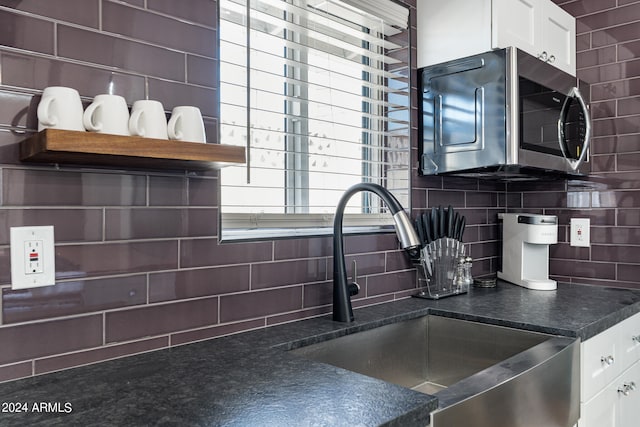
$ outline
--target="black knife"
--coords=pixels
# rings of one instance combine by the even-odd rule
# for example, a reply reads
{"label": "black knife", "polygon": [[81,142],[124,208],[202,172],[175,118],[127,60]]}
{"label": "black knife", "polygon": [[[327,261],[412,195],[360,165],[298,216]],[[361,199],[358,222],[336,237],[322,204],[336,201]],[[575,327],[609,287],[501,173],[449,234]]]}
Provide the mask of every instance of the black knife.
{"label": "black knife", "polygon": [[444,211],[444,208],[440,205],[438,209],[439,223],[439,236],[442,237],[446,237],[446,219]]}
{"label": "black knife", "polygon": [[439,221],[438,210],[436,207],[432,207],[431,214],[431,226],[432,236],[433,240],[437,240],[440,236],[439,229]]}
{"label": "black knife", "polygon": [[453,238],[454,238],[454,213],[453,209],[451,205],[448,206],[448,207],[446,219],[446,237]]}
{"label": "black knife", "polygon": [[465,229],[466,221],[466,217],[462,216],[460,222],[460,227],[459,234],[457,238],[457,240],[462,241]]}
{"label": "black knife", "polygon": [[423,216],[423,220],[422,220],[424,228],[424,232],[426,244],[427,246],[433,239],[432,240],[431,225],[431,220],[430,216],[428,212],[426,212],[422,214]]}
{"label": "black knife", "polygon": [[426,246],[426,241],[424,233],[424,227],[422,214],[418,213],[416,220],[416,227],[421,246],[422,247]]}

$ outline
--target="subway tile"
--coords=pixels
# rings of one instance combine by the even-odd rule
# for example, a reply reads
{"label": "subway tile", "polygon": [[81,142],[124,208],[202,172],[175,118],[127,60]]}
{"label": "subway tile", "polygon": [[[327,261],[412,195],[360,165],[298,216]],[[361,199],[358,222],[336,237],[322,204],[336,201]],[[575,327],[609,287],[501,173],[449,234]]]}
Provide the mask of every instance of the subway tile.
{"label": "subway tile", "polygon": [[19,143],[29,136],[20,130],[4,129],[0,129],[0,163],[5,164],[19,164]]}
{"label": "subway tile", "polygon": [[[108,93],[111,89],[113,94],[122,95],[129,103],[145,97],[145,77],[131,75],[121,71],[107,70],[49,58],[44,58],[22,54],[3,52],[0,55],[0,65],[2,69],[2,83],[6,85],[39,90],[48,86],[66,86],[75,88],[84,96],[91,97],[103,93]],[[30,107],[27,118],[37,123],[36,114],[37,102]],[[34,72],[25,72],[25,70],[34,70]]]}
{"label": "subway tile", "polygon": [[218,323],[218,297],[142,307],[105,313],[105,341],[108,343],[125,341],[144,337],[164,334],[211,325]]}
{"label": "subway tile", "polygon": [[30,94],[21,93],[3,90],[0,90],[0,125],[4,125],[16,128],[35,129],[35,124],[37,127],[37,122],[28,123],[29,113],[34,96]]}
{"label": "subway tile", "polygon": [[[597,245],[595,244],[591,246],[591,257],[592,261],[598,261],[620,263],[628,263],[633,264],[637,263],[640,258],[640,246],[627,246]],[[594,263],[594,266],[599,266],[599,263]]]}
{"label": "subway tile", "polygon": [[146,303],[147,293],[146,279],[144,275],[130,277],[64,282],[59,282],[53,286],[16,290],[6,289],[2,290],[3,318],[3,323],[7,324],[76,314],[87,313],[142,304]]}
{"label": "subway tile", "polygon": [[31,376],[33,371],[32,362],[28,361],[4,366],[0,366],[0,383],[2,382],[14,380]]}
{"label": "subway tile", "polygon": [[588,16],[579,17],[580,22],[593,30],[597,30],[609,27],[621,26],[621,24],[625,24],[637,20],[640,15],[640,4],[633,4],[626,6],[613,8],[599,13],[595,13]]}
{"label": "subway tile", "polygon": [[551,210],[547,209],[544,213],[551,215],[556,215],[558,218],[558,223],[566,225],[570,223],[570,219],[575,217],[582,218],[589,218],[591,226],[614,226],[616,223],[616,209],[587,209],[583,210],[577,209],[571,209]]}
{"label": "subway tile", "polygon": [[[345,255],[345,263],[348,277],[352,278],[353,274],[353,263],[355,260],[357,273],[359,279],[360,281],[363,276],[385,272],[385,254],[374,253],[373,254]],[[331,279],[333,278],[333,267],[334,269],[333,257],[330,257],[327,264],[327,277]]]}
{"label": "subway tile", "polygon": [[10,247],[0,248],[0,284],[11,284],[11,270],[10,251]]}
{"label": "subway tile", "polygon": [[187,55],[187,81],[188,83],[200,85],[212,88],[217,88],[219,84],[218,67],[219,69],[218,60],[207,58],[191,55]]}
{"label": "subway tile", "polygon": [[497,207],[498,199],[497,193],[493,192],[481,192],[478,191],[474,192],[466,192],[466,207]]}
{"label": "subway tile", "polygon": [[549,245],[549,255],[550,259],[560,259],[589,261],[590,252],[589,248],[581,247],[575,247],[568,244],[558,243],[559,244]]}
{"label": "subway tile", "polygon": [[54,225],[56,243],[82,241],[89,242],[102,240],[102,209],[46,209],[30,208],[28,209],[0,209],[0,245],[9,243],[10,239],[9,232],[10,227],[49,225]]}
{"label": "subway tile", "polygon": [[185,209],[163,208],[137,208],[133,209],[106,209],[105,214],[105,240],[120,240],[189,237],[209,237],[217,235],[217,209]]}
{"label": "subway tile", "polygon": [[617,264],[617,279],[621,281],[633,282],[638,283],[640,282],[640,265],[636,264]]}
{"label": "subway tile", "polygon": [[416,287],[416,271],[403,271],[371,276],[367,277],[366,287],[367,297],[375,296],[388,293],[397,292],[414,288]]}
{"label": "subway tile", "polygon": [[187,204],[188,198],[187,184],[188,180],[184,177],[180,176],[149,176],[149,206],[181,206]]}
{"label": "subway tile", "polygon": [[192,270],[183,270],[150,274],[149,279],[149,303],[209,296],[248,291],[250,272],[248,265],[237,265],[239,266],[220,267]]}
{"label": "subway tile", "polygon": [[609,28],[599,31],[592,32],[592,43],[595,48],[610,45],[621,43],[621,42],[634,41],[638,39],[638,33],[640,29],[640,23],[633,23]]}
{"label": "subway tile", "polygon": [[[205,56],[214,57],[216,53],[215,48],[217,35],[214,30],[191,24],[182,20],[167,17],[105,0],[102,4],[102,30],[164,46],[173,49],[200,54]],[[192,6],[186,8],[175,4],[167,7],[172,9],[179,8],[190,14],[198,13]],[[193,6],[198,7],[205,3],[201,0]],[[215,3],[210,3],[209,8],[215,8]],[[163,6],[157,2],[156,6]],[[161,27],[162,31],[158,31]]]}
{"label": "subway tile", "polygon": [[242,294],[228,295],[220,297],[220,321],[223,323],[268,316],[284,313],[290,311],[298,310],[302,308],[302,287],[298,286]]}
{"label": "subway tile", "polygon": [[399,243],[395,232],[391,232],[387,233],[381,233],[358,235],[350,235],[344,236],[344,248],[345,254],[365,253],[392,250],[398,249]]}
{"label": "subway tile", "polygon": [[611,263],[588,261],[562,260],[550,259],[549,264],[549,270],[551,274],[565,275],[571,277],[582,277],[600,279],[615,279],[615,264]]}
{"label": "subway tile", "polygon": [[[638,95],[640,95],[640,78],[634,78],[621,81],[592,85],[591,90],[592,101],[620,98]],[[594,128],[597,126],[603,122],[610,122],[613,120],[597,120],[593,122]],[[594,136],[600,136],[603,135],[599,133],[594,129]],[[636,133],[631,131],[623,133]]]}
{"label": "subway tile", "polygon": [[575,17],[580,17],[584,15],[588,15],[604,10],[616,7],[616,0],[582,0],[578,1],[573,1],[567,2],[561,7],[566,11]]}
{"label": "subway tile", "polygon": [[590,104],[590,110],[592,119],[611,118],[616,116],[616,100],[608,100],[610,101],[598,102],[594,102]]}
{"label": "subway tile", "polygon": [[446,206],[450,205],[455,208],[456,207],[465,207],[465,192],[461,191],[428,190],[427,198],[428,202],[427,207],[440,206]]}
{"label": "subway tile", "polygon": [[269,261],[272,261],[272,242],[238,243],[218,243],[217,239],[196,239],[194,240],[185,240],[181,241],[180,250],[180,264],[181,268],[199,267],[232,264],[238,264]]}
{"label": "subway tile", "polygon": [[134,242],[56,246],[56,279],[61,279],[134,273],[176,269],[178,265],[177,261],[178,245],[176,241],[156,241],[152,242]]}
{"label": "subway tile", "polygon": [[588,50],[592,48],[591,41],[591,35],[592,34],[589,33],[585,34],[581,34],[577,35],[576,40],[576,52],[580,52]]}
{"label": "subway tile", "polygon": [[36,375],[62,370],[68,368],[87,365],[108,360],[156,350],[168,347],[169,343],[168,337],[158,337],[129,343],[104,346],[99,348],[35,360],[34,364]]}
{"label": "subway tile", "polygon": [[332,250],[333,246],[331,237],[319,237],[315,238],[294,239],[288,239],[276,240],[274,243],[274,256],[275,260],[295,259],[302,258],[324,257],[332,255]]}
{"label": "subway tile", "polygon": [[190,206],[218,206],[218,180],[216,179],[192,177],[188,181],[188,198]]}
{"label": "subway tile", "polygon": [[146,180],[145,176],[120,174],[39,170],[5,169],[2,173],[2,201],[4,206],[102,206],[128,205],[143,205],[146,201]]}
{"label": "subway tile", "polygon": [[[406,251],[402,250],[400,251],[390,252],[386,254],[386,258],[385,271],[389,271],[404,270],[414,268],[412,261],[409,255]],[[374,274],[379,271],[374,271],[370,273],[364,271],[363,274]],[[358,266],[358,272],[360,272],[360,266]]]}
{"label": "subway tile", "polygon": [[[629,116],[625,117],[621,117],[612,119],[596,120],[593,121],[593,136],[608,136],[626,134],[634,134],[638,132],[638,128],[637,124],[640,119],[640,116]],[[634,88],[634,95],[637,89],[640,94],[640,86],[639,84],[635,90]],[[638,82],[640,84],[640,78]]]}
{"label": "subway tile", "polygon": [[442,181],[442,188],[445,190],[459,190],[476,191],[478,190],[479,180],[475,179],[471,179],[463,177],[455,177],[443,176]]}
{"label": "subway tile", "polygon": [[633,227],[628,227],[619,226],[615,227],[591,227],[591,242],[595,244],[605,244],[628,245],[640,245],[640,229]]}
{"label": "subway tile", "polygon": [[217,117],[219,113],[217,101],[218,97],[218,91],[214,88],[211,89],[187,84],[149,78],[148,81],[149,98],[161,101],[166,109],[171,110],[174,106],[189,105],[198,107],[204,116]]}
{"label": "subway tile", "polygon": [[85,26],[98,28],[98,16],[99,0],[49,0],[45,1],[37,0],[22,0],[17,2],[14,0],[1,0],[0,5],[14,8],[18,10],[49,18],[53,18],[60,21],[69,22]]}
{"label": "subway tile", "polygon": [[[0,45],[3,46],[48,54],[54,54],[54,49],[53,41],[54,39],[54,26],[52,22],[3,10],[0,10],[0,28],[4,29],[0,34]],[[5,83],[3,78],[3,85]]]}
{"label": "subway tile", "polygon": [[523,193],[523,208],[546,208],[544,207],[552,208],[563,207],[567,206],[567,193],[549,191],[551,192],[531,192]]}
{"label": "subway tile", "polygon": [[618,226],[640,226],[640,209],[617,209],[617,222]]}
{"label": "subway tile", "polygon": [[[629,115],[640,115],[640,96],[636,96],[636,97],[621,99],[617,101],[618,107],[618,115],[622,116]],[[638,120],[638,118],[635,119]]]}
{"label": "subway tile", "polygon": [[171,341],[172,345],[179,345],[208,339],[232,334],[266,326],[264,319],[259,319],[257,320],[253,320],[216,326],[185,332],[179,332],[171,335]]}
{"label": "subway tile", "polygon": [[501,252],[501,247],[497,241],[488,242],[474,243],[470,244],[468,250],[473,259],[494,257],[498,256]]}
{"label": "subway tile", "polygon": [[592,155],[590,160],[591,164],[591,172],[595,173],[611,171],[616,171],[616,155]]}
{"label": "subway tile", "polygon": [[331,313],[331,307],[326,306],[324,307],[315,307],[303,310],[293,312],[289,312],[284,314],[278,314],[267,317],[266,322],[268,326],[300,320],[305,319],[312,317],[316,317],[324,315]]}
{"label": "subway tile", "polygon": [[616,156],[617,160],[617,170],[622,171],[640,171],[640,153],[627,153]]}
{"label": "subway tile", "polygon": [[303,287],[303,308],[317,307],[327,305],[331,305],[333,300],[333,281],[328,281],[326,282],[308,284]]}
{"label": "subway tile", "polygon": [[305,283],[327,280],[327,264],[324,258],[318,259],[300,260],[253,264],[251,278],[251,290],[261,289]]}
{"label": "subway tile", "polygon": [[616,48],[615,46],[607,46],[609,47],[598,48],[576,53],[576,66],[578,70],[583,68],[606,64],[614,63],[617,61]]}
{"label": "subway tile", "polygon": [[89,348],[100,346],[102,342],[102,315],[91,315],[67,319],[50,321],[19,325],[0,328],[0,342],[11,344],[0,346],[0,365]]}
{"label": "subway tile", "polygon": [[640,57],[640,41],[631,41],[633,42],[623,43],[618,46],[618,60],[623,61]]}
{"label": "subway tile", "polygon": [[[184,82],[185,76],[184,55],[178,52],[111,36],[105,34],[74,27],[58,25],[58,56],[112,67],[128,71],[132,71]],[[165,33],[163,30],[157,33]],[[99,50],[95,46],[100,46]]]}
{"label": "subway tile", "polygon": [[181,18],[189,21],[196,22],[211,27],[217,27],[217,11],[216,2],[209,0],[190,0],[189,7],[185,7],[174,0],[147,0],[147,8],[151,10],[155,10],[171,16]]}

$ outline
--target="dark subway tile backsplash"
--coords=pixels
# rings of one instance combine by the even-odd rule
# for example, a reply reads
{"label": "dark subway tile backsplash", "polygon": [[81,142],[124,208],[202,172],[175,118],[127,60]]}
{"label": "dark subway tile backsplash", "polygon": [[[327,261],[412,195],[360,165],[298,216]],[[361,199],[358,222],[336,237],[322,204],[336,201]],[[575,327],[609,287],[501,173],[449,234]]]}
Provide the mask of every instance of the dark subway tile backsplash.
{"label": "dark subway tile backsplash", "polygon": [[[45,86],[63,85],[78,89],[86,105],[97,94],[110,92],[124,96],[128,104],[144,98],[161,100],[168,114],[177,105],[198,105],[205,116],[208,142],[218,142],[219,113],[217,4],[215,0],[190,0],[188,7],[171,0],[28,0],[0,2],[0,185],[0,292],[2,299],[0,334],[0,381],[9,380],[330,313],[332,298],[333,243],[330,236],[235,243],[219,241],[219,172],[150,171],[26,164],[19,161],[19,142],[37,129],[36,108]],[[592,142],[594,173],[588,179],[512,182],[444,176],[418,176],[418,71],[412,67],[411,125],[412,135],[411,215],[416,215],[434,206],[450,204],[468,219],[464,240],[474,258],[472,273],[477,276],[496,274],[500,256],[498,213],[508,211],[559,215],[559,243],[551,248],[550,274],[565,281],[640,288],[640,167],[636,167],[640,145],[640,78],[639,3],[632,1],[598,0],[555,1],[578,18],[578,76],[592,84],[592,110],[596,137]],[[416,271],[393,233],[344,236],[348,273],[355,259],[362,292],[354,298],[354,308],[411,296],[417,285]],[[24,225],[55,225],[57,286],[11,291],[9,227]],[[591,218],[592,248],[573,248],[566,241],[571,217]],[[416,63],[415,31],[410,32],[412,43],[409,54]],[[415,0],[402,1],[415,11]],[[415,30],[415,14],[409,17]]]}

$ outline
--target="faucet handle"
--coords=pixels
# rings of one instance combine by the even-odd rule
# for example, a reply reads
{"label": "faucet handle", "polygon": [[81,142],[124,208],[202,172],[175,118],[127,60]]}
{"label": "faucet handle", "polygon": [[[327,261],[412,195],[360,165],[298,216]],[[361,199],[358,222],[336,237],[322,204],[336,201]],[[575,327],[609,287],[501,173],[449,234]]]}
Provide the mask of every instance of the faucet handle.
{"label": "faucet handle", "polygon": [[357,264],[355,258],[352,263],[353,267],[353,280],[352,282],[348,284],[348,291],[350,296],[353,296],[358,294],[360,290],[360,286],[357,282]]}

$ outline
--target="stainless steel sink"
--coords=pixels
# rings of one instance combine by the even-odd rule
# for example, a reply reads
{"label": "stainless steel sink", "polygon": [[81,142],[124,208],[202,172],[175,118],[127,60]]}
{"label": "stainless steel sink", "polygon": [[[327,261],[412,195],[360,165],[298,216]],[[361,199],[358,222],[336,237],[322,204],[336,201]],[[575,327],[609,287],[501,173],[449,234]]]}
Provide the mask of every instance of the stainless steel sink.
{"label": "stainless steel sink", "polygon": [[530,427],[574,426],[579,416],[579,340],[480,323],[431,315],[395,323],[292,350],[295,354],[439,397],[439,409],[432,414],[431,427],[455,426]]}

